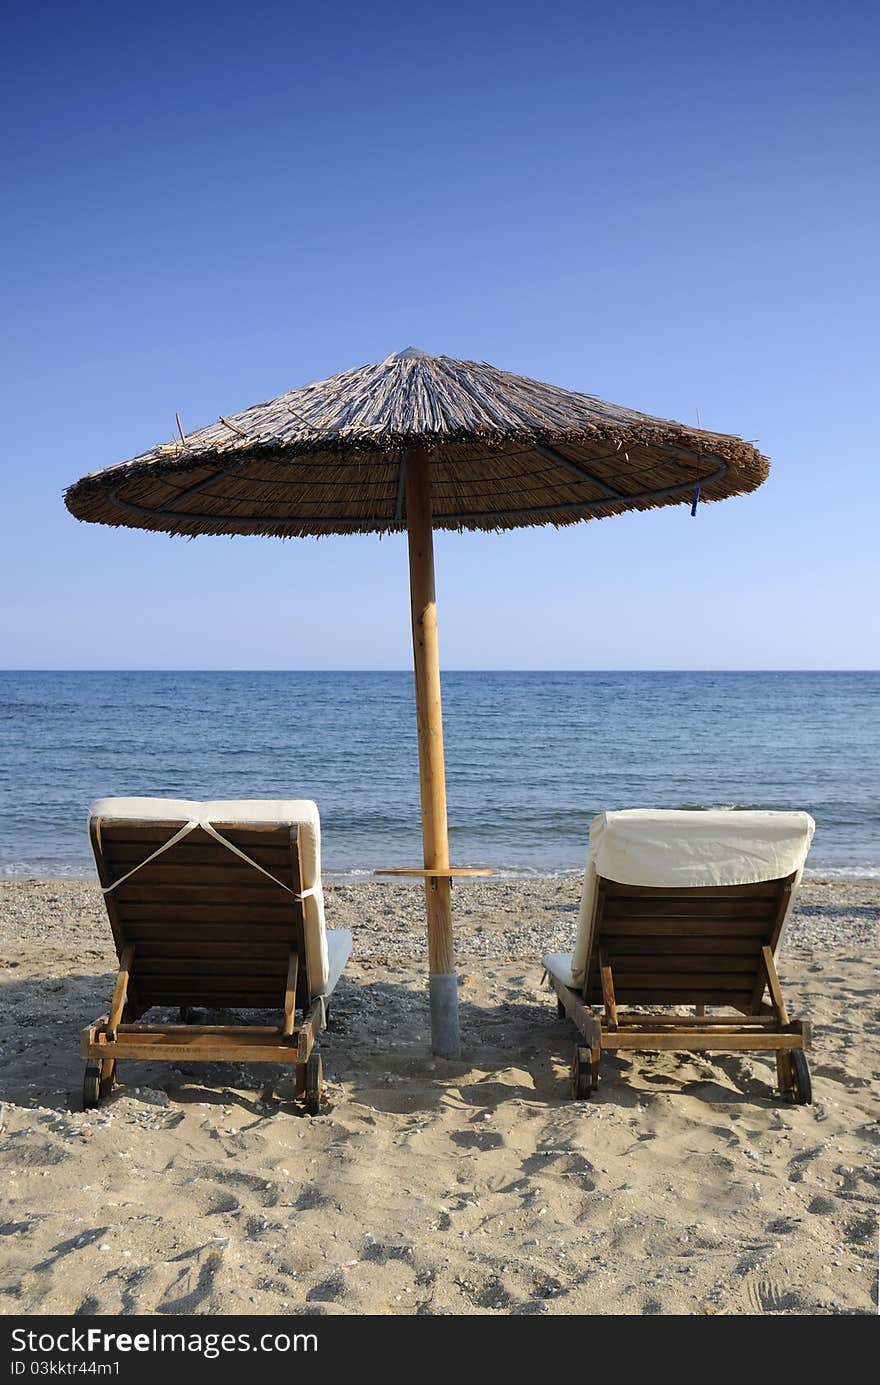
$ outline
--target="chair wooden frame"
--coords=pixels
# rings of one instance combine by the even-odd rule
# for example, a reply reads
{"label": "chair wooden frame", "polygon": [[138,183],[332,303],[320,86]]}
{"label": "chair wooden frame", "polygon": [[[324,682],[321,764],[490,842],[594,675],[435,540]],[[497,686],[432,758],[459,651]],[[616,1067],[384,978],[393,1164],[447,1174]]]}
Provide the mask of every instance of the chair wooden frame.
{"label": "chair wooden frame", "polygon": [[[322,1073],[317,1044],[327,1014],[324,1000],[311,997],[304,940],[298,828],[223,824],[223,832],[279,874],[272,882],[199,829],[132,876],[131,880],[104,896],[119,962],[109,1011],[82,1030],[81,1052],[87,1063],[83,1092],[84,1106],[94,1106],[113,1090],[119,1060],[272,1063],[293,1067],[297,1092],[312,1115],[320,1109]],[[98,817],[89,826],[100,882],[106,888],[171,836],[178,824],[134,821],[103,823]],[[281,1012],[278,1026],[138,1023],[139,1017],[155,1005],[177,1006],[183,1019],[194,1007],[220,1005],[239,1008],[267,1008],[277,1003]],[[248,902],[256,901],[259,923],[249,928]],[[277,883],[283,866],[287,890]]]}
{"label": "chair wooden frame", "polygon": [[[571,1088],[574,1098],[588,1097],[597,1085],[602,1050],[681,1051],[775,1051],[781,1094],[802,1104],[812,1100],[809,1070],[804,1052],[811,1042],[810,1024],[789,1017],[775,964],[775,952],[796,879],[795,875],[757,884],[681,889],[622,885],[599,877],[592,924],[592,942],[583,987],[578,992],[550,973],[549,981],[557,997],[559,1013],[571,1018],[586,1041],[586,1047],[577,1044],[572,1060]],[[657,1007],[692,1005],[693,1014]],[[706,1014],[707,1006],[722,1007],[733,1014]]]}

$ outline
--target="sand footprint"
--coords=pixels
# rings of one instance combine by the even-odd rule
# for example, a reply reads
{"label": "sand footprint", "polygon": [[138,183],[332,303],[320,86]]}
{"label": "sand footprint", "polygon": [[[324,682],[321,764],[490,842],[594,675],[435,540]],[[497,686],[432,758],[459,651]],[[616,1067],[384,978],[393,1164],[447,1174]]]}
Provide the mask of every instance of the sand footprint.
{"label": "sand footprint", "polygon": [[805,1306],[802,1294],[787,1287],[770,1274],[760,1278],[747,1281],[744,1287],[749,1304],[756,1313],[781,1313],[795,1311]]}
{"label": "sand footprint", "polygon": [[452,1142],[461,1148],[469,1150],[486,1151],[497,1149],[503,1146],[506,1142],[503,1136],[496,1131],[481,1129],[472,1129],[452,1132],[451,1137]]}
{"label": "sand footprint", "polygon": [[806,1171],[805,1167],[821,1156],[823,1152],[822,1146],[815,1146],[795,1154],[788,1163],[788,1181],[792,1183],[799,1183],[803,1181]]}
{"label": "sand footprint", "polygon": [[201,1247],[176,1259],[183,1261],[173,1281],[166,1289],[157,1305],[157,1311],[172,1314],[188,1314],[208,1311],[210,1300],[215,1288],[215,1282],[223,1266],[223,1253],[218,1247]]}

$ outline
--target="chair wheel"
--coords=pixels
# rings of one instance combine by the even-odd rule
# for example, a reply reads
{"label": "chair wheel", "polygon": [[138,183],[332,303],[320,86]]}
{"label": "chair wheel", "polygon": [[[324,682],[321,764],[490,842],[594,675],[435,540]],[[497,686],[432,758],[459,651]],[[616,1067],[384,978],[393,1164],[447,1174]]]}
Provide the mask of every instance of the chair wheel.
{"label": "chair wheel", "polygon": [[590,1050],[580,1045],[575,1045],[572,1056],[570,1075],[570,1092],[572,1100],[584,1100],[590,1097],[592,1090],[592,1070]]}
{"label": "chair wheel", "polygon": [[806,1105],[812,1104],[812,1089],[811,1076],[806,1055],[802,1050],[793,1050],[790,1055],[794,1076],[794,1089],[792,1098],[795,1104]]}
{"label": "chair wheel", "polygon": [[563,1019],[567,1018],[567,1011],[561,999],[557,994],[556,1004],[557,1016],[559,1019]]}
{"label": "chair wheel", "polygon": [[322,1093],[322,1061],[320,1053],[314,1049],[306,1064],[305,1083],[305,1109],[309,1115],[314,1116],[320,1113]]}
{"label": "chair wheel", "polygon": [[812,1086],[810,1072],[806,1054],[799,1049],[777,1052],[777,1069],[781,1094],[795,1104],[804,1105],[812,1105]]}
{"label": "chair wheel", "polygon": [[84,1111],[95,1108],[99,1105],[101,1094],[101,1064],[97,1061],[90,1061],[86,1063],[83,1082],[83,1095],[82,1102]]}

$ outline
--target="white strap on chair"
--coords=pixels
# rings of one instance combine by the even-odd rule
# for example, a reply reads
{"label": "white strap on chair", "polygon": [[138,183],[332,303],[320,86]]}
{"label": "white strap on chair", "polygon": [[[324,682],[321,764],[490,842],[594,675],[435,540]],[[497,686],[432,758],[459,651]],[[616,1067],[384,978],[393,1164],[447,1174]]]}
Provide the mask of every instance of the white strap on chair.
{"label": "white strap on chair", "polygon": [[211,823],[191,818],[177,832],[148,857],[110,885],[102,888],[102,894],[106,895],[110,893],[141,869],[170,849],[193,831],[200,828],[214,838],[241,859],[295,897],[300,902],[317,893],[317,886],[312,886],[300,893],[296,892],[287,884],[265,869],[237,846],[217,831]]}

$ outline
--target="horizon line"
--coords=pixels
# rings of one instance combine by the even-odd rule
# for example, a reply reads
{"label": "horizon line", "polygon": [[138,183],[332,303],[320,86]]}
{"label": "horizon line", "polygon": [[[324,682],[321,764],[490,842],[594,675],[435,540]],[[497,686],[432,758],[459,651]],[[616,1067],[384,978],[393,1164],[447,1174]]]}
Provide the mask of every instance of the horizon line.
{"label": "horizon line", "polygon": [[[695,673],[725,674],[818,673],[880,673],[880,667],[708,667],[524,668],[511,667],[465,668],[448,667],[441,670],[441,676],[447,674],[660,674]],[[268,673],[299,674],[375,674],[380,675],[398,673],[413,675],[412,666],[381,668],[224,667],[220,666],[192,667],[61,667],[0,667],[0,674],[75,673],[91,674],[114,673],[192,673],[251,674]]]}

